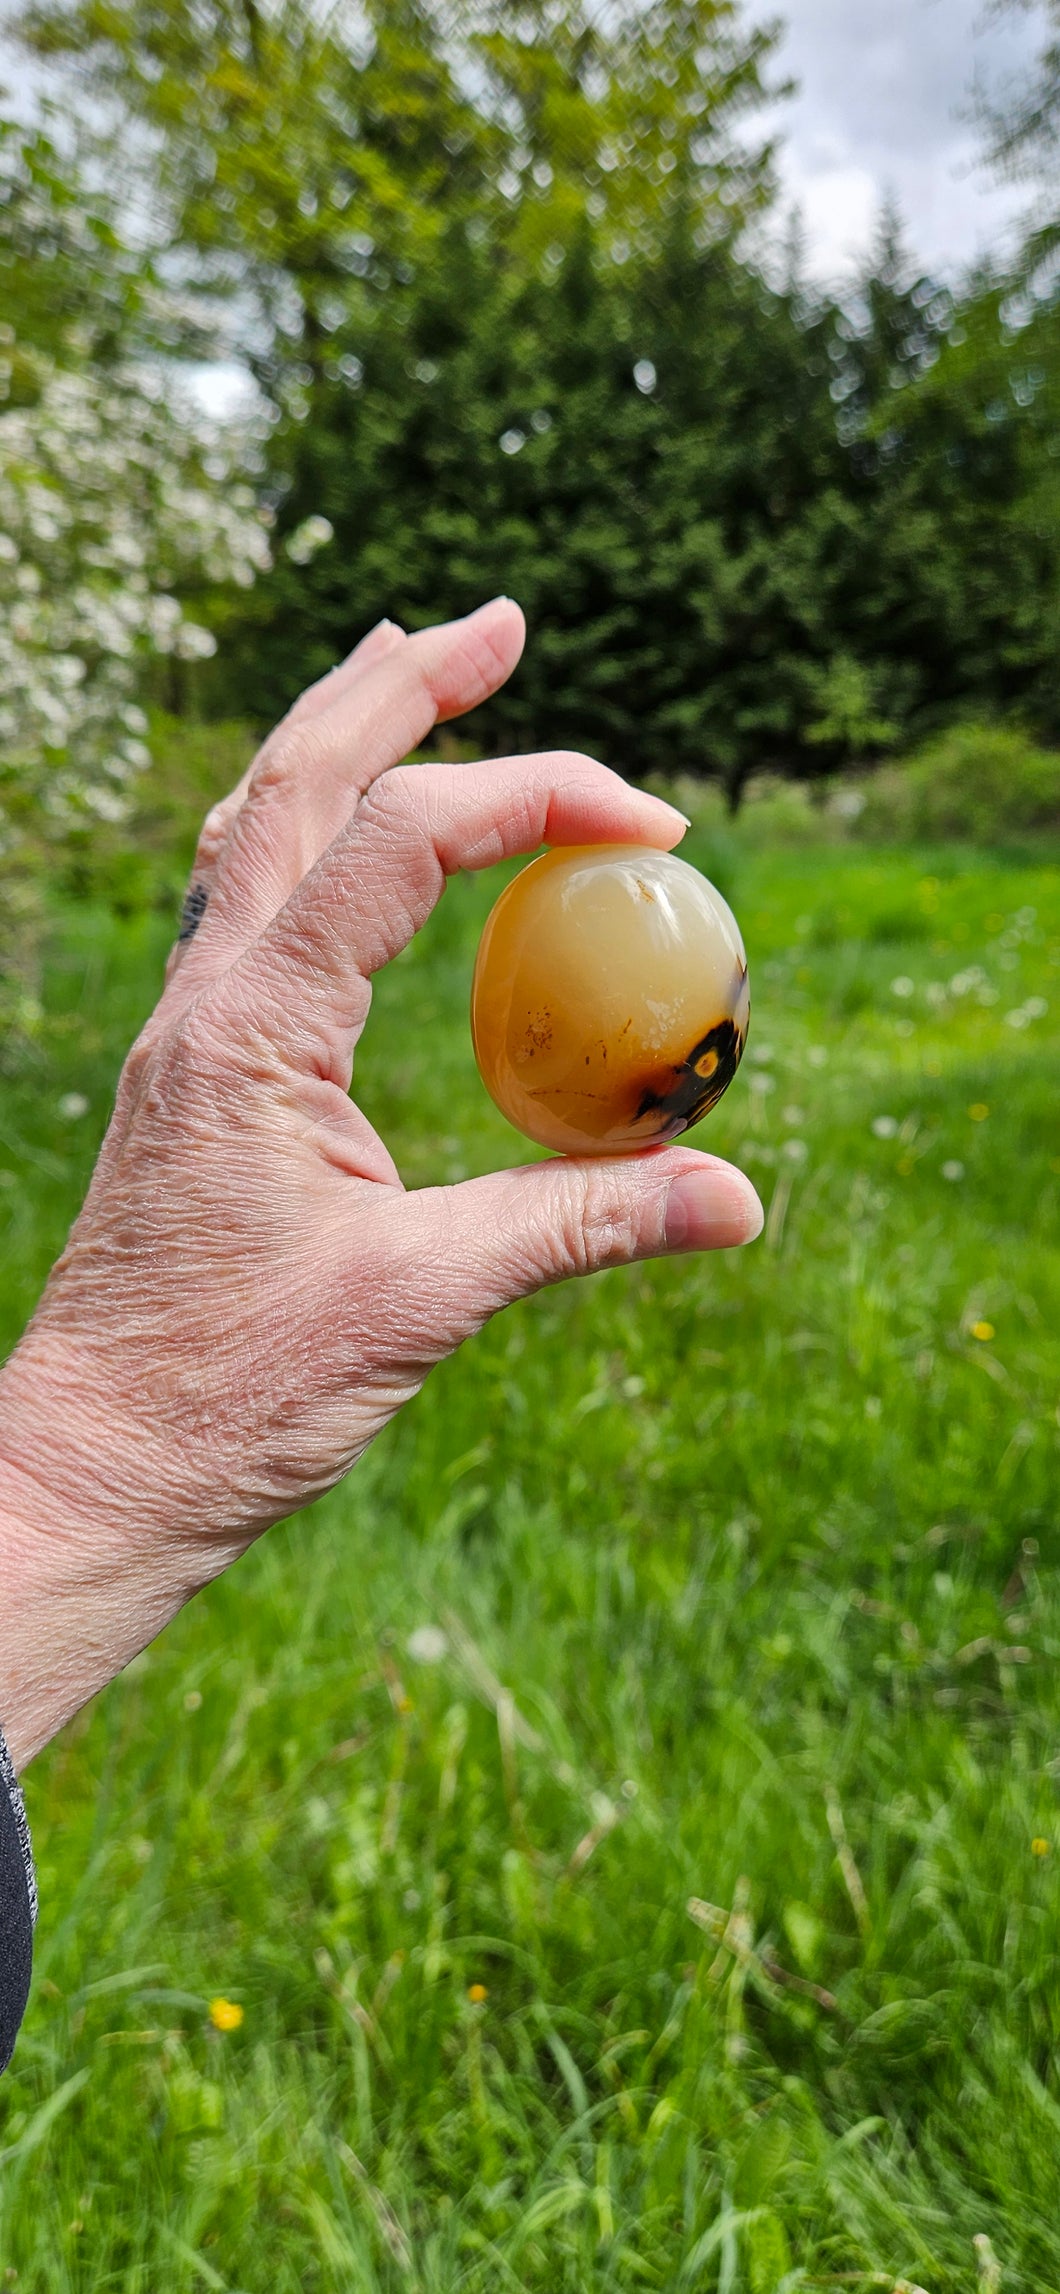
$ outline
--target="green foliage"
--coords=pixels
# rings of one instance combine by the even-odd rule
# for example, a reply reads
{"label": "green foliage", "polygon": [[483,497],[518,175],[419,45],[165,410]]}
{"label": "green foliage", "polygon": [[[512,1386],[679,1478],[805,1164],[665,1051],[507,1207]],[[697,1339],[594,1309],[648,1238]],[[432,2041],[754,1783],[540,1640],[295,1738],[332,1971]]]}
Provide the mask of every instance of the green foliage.
{"label": "green foliage", "polygon": [[970,723],[957,726],[931,743],[901,767],[884,769],[867,784],[867,802],[858,825],[872,833],[899,840],[964,839],[973,844],[992,845],[1043,834],[1060,835],[1060,752],[1042,750],[1012,726]]}
{"label": "green foliage", "polygon": [[[273,1537],[209,1592],[28,1773],[44,1896],[33,2012],[0,2095],[0,2253],[21,2294],[197,2294],[204,2285],[261,2294],[482,2294],[664,2287],[774,2294],[788,2281],[969,2294],[998,2256],[1006,2294],[1060,2289],[1057,2213],[1060,1621],[1055,1512],[1060,1312],[1055,1084],[1060,1004],[1060,881],[1054,868],[944,844],[884,855],[821,844],[774,850],[753,804],[739,822],[689,838],[693,859],[718,849],[750,949],[756,1009],[748,1059],[703,1143],[746,1162],[768,1203],[767,1236],[751,1253],[637,1269],[554,1291],[505,1315],[442,1371],[338,1493]],[[118,1059],[156,989],[173,918],[80,905],[59,908],[46,985],[50,1064],[2,1095],[0,1141],[4,1340],[13,1340],[74,1211],[111,1100]],[[465,1013],[474,946],[497,880],[456,880],[426,935],[379,981],[357,1083],[413,1185],[453,1178],[524,1154],[476,1083]],[[171,758],[203,788],[238,764],[175,732]],[[244,2008],[242,2028],[220,2033],[208,2017],[218,1994]]]}
{"label": "green foliage", "polygon": [[[339,355],[312,419],[279,428],[272,443],[273,467],[283,491],[276,573],[250,599],[241,650],[237,630],[228,656],[245,704],[274,715],[295,684],[343,652],[356,632],[386,612],[412,626],[507,589],[527,610],[533,640],[517,677],[476,720],[476,736],[497,746],[562,740],[598,750],[630,772],[713,771],[736,791],[753,765],[798,763],[800,721],[831,742],[828,714],[842,670],[823,600],[821,492],[842,475],[829,404],[808,371],[787,301],[741,270],[724,248],[700,255],[677,239],[632,307],[623,281],[600,270],[588,239],[571,249],[556,281],[512,287],[462,233],[453,232],[435,282],[382,303],[348,373]],[[285,559],[281,537],[313,508],[328,516],[336,537],[306,571]]]}
{"label": "green foliage", "polygon": [[383,612],[417,625],[504,588],[527,608],[533,642],[516,680],[481,716],[483,744],[542,743],[549,727],[641,776],[654,769],[717,775],[735,798],[755,770],[815,775],[902,747],[959,711],[1021,708],[1048,738],[1060,734],[1060,517],[1056,498],[1060,409],[1051,313],[1012,336],[1000,288],[986,290],[957,326],[951,300],[911,274],[888,238],[849,313],[807,308],[799,292],[769,290],[723,247],[700,253],[675,229],[650,276],[635,282],[600,265],[591,235],[571,247],[554,281],[518,282],[454,226],[434,277],[388,297],[336,347],[308,418],[277,424],[270,447],[281,534],[321,509],[336,532],[307,575],[283,561],[256,593],[229,655],[239,703],[271,713]]}
{"label": "green foliage", "polygon": [[[961,295],[918,273],[888,212],[863,277],[839,307],[756,276],[738,232],[770,197],[771,149],[739,137],[742,113],[761,104],[774,30],[755,31],[726,0],[663,0],[602,11],[577,0],[465,0],[309,10],[301,0],[262,6],[36,0],[14,18],[21,37],[80,93],[84,135],[139,169],[137,210],[150,220],[152,277],[185,288],[186,340],[199,344],[208,320],[254,370],[274,416],[262,454],[261,489],[292,552],[246,602],[217,602],[225,661],[211,682],[217,710],[270,717],[383,613],[417,626],[507,589],[527,610],[534,642],[517,680],[480,717],[483,745],[577,741],[641,777],[656,769],[716,776],[734,804],[755,771],[814,777],[910,747],[956,718],[1013,712],[1043,740],[1060,740],[1060,308],[986,271]],[[323,517],[335,537],[308,566],[295,537]]]}
{"label": "green foliage", "polygon": [[142,254],[124,244],[106,198],[88,195],[67,150],[62,152],[45,127],[31,128],[0,117],[0,405],[34,403],[39,390],[39,358],[82,364],[91,356],[106,363],[127,347],[131,329],[141,318],[149,280]]}
{"label": "green foliage", "polygon": [[[1015,180],[1025,180],[1039,170],[1055,179],[1060,148],[1060,7],[1057,0],[1044,0],[1044,14],[1051,33],[1035,68],[1021,82],[1007,90],[1003,106],[985,110],[985,118],[992,131],[994,159]],[[1029,5],[1029,0],[999,0],[1002,8],[1011,11]]]}
{"label": "green foliage", "polygon": [[66,66],[70,99],[89,94],[120,123],[112,147],[117,164],[129,167],[129,122],[139,131],[159,255],[176,252],[182,273],[211,295],[235,296],[226,325],[268,387],[280,394],[316,380],[336,327],[398,283],[432,268],[445,230],[462,218],[522,275],[549,269],[589,215],[615,263],[651,263],[669,219],[680,212],[713,237],[729,235],[769,192],[769,152],[733,135],[734,121],[763,100],[762,70],[778,34],[745,29],[733,0],[625,0],[604,15],[581,0],[546,6],[543,0],[463,0],[445,8],[435,0],[347,0],[318,13],[297,0],[268,7],[216,0],[205,10],[187,0],[141,5],[141,0],[31,0],[11,21],[36,56]]}

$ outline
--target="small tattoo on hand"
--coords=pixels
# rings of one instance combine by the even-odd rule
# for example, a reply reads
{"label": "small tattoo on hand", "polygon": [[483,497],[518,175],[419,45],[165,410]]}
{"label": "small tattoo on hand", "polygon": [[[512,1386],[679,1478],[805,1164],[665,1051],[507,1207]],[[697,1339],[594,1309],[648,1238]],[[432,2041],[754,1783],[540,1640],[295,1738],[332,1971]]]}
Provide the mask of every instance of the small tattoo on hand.
{"label": "small tattoo on hand", "polygon": [[190,940],[198,928],[207,907],[209,896],[206,886],[200,883],[191,885],[186,893],[182,909],[178,934],[178,943]]}

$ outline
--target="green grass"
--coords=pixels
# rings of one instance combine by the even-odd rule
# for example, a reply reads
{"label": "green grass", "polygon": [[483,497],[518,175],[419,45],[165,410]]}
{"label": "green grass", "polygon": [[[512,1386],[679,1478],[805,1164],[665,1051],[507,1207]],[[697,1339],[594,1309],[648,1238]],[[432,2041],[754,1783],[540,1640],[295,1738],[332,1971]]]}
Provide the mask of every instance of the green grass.
{"label": "green grass", "polygon": [[[1060,1375],[1060,875],[1045,853],[1002,860],[967,849],[866,854],[828,839],[770,847],[761,816],[733,832],[701,827],[686,849],[720,877],[746,928],[755,997],[751,1055],[702,1142],[746,1162],[769,1205],[766,1237],[746,1255],[638,1268],[512,1310],[436,1377],[339,1492],[274,1535],[195,1605],[29,1772],[43,1901],[33,2007],[0,2099],[0,2282],[28,2294],[487,2290],[925,2288],[928,2294],[1043,2294],[1060,2288],[1060,1580],[1056,1517]],[[60,916],[46,982],[50,1048],[0,1099],[0,1237],[10,1342],[79,1201],[126,1042],[152,999],[169,930],[165,917],[70,903]],[[430,930],[380,984],[358,1084],[411,1183],[476,1171],[523,1153],[477,1085],[464,1015],[474,944],[497,879],[455,883]],[[219,1993],[244,2007],[241,2029],[215,2032],[207,2005]],[[417,1662],[408,1638],[426,1624],[445,1632],[444,1653]],[[731,1914],[722,1940],[689,1916],[690,1898]]]}

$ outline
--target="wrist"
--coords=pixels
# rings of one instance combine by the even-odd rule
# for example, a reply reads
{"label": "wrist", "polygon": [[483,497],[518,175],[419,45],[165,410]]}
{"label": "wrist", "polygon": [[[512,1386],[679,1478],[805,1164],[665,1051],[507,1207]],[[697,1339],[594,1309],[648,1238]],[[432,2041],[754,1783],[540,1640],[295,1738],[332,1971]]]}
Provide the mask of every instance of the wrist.
{"label": "wrist", "polygon": [[204,1580],[191,1566],[199,1557],[188,1542],[158,1535],[150,1518],[157,1505],[157,1489],[150,1494],[150,1464],[138,1442],[122,1431],[91,1396],[90,1381],[64,1346],[35,1338],[31,1331],[0,1373],[0,1718],[16,1771],[25,1765],[72,1715],[152,1640]]}

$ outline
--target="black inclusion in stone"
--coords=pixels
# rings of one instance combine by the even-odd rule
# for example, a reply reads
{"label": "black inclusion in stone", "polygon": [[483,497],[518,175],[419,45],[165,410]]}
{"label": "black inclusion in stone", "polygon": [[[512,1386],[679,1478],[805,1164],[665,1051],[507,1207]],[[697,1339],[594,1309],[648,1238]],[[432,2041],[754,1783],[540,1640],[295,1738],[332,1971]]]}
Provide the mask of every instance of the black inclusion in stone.
{"label": "black inclusion in stone", "polygon": [[742,1053],[744,1035],[734,1020],[726,1018],[709,1031],[672,1071],[673,1081],[665,1091],[645,1090],[636,1111],[637,1121],[653,1113],[662,1119],[661,1126],[675,1134],[690,1127],[719,1100],[735,1076]]}

